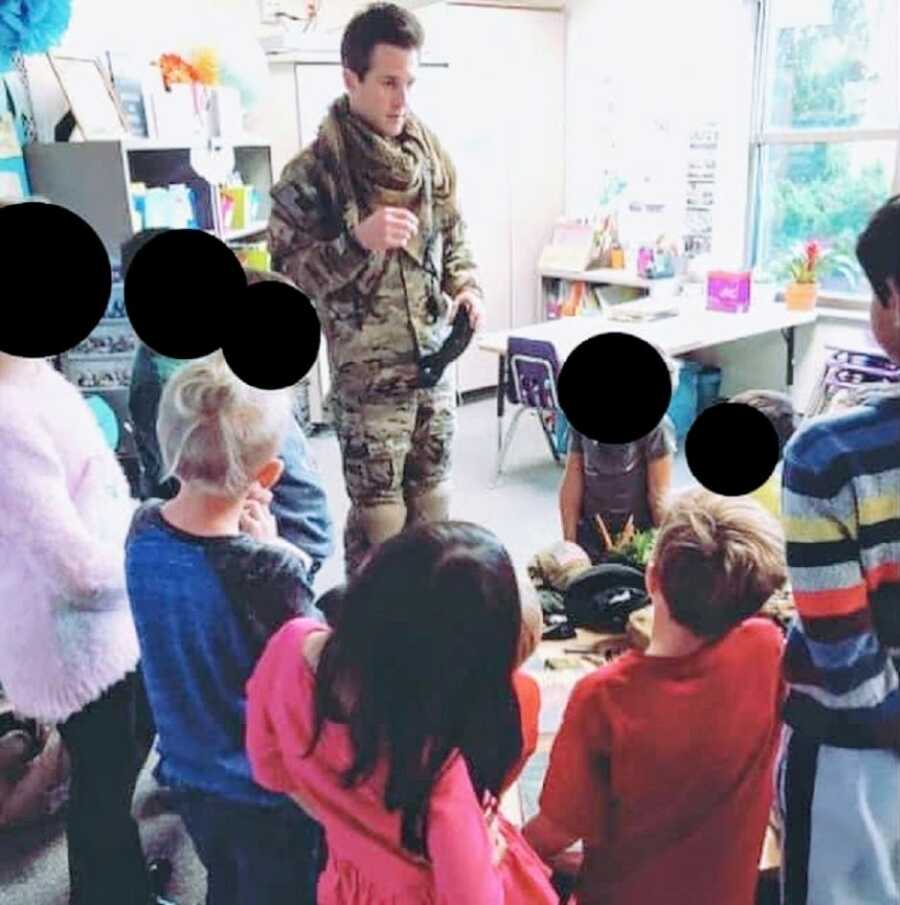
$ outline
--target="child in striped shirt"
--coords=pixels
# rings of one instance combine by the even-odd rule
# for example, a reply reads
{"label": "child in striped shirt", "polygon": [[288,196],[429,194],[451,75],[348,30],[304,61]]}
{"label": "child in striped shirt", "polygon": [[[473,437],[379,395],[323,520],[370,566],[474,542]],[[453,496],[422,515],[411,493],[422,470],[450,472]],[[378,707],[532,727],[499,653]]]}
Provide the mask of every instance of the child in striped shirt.
{"label": "child in striped shirt", "polygon": [[[900,392],[878,394],[857,409],[810,423],[796,435],[785,451],[782,500],[790,578],[799,616],[789,634],[784,666],[790,692],[784,710],[785,727],[778,767],[778,799],[784,822],[782,881],[784,905],[885,905],[900,902],[900,694],[897,687],[900,662]],[[900,195],[878,210],[858,240],[857,256],[873,288],[871,320],[875,338],[893,361],[900,362]]]}

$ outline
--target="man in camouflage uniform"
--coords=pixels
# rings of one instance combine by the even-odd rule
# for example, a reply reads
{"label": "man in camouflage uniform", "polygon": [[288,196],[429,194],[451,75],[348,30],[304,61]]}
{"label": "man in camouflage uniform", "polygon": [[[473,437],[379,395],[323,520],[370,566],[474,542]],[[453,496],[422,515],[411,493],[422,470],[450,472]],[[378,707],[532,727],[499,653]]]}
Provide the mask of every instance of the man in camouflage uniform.
{"label": "man in camouflage uniform", "polygon": [[347,27],[341,44],[346,94],[333,104],[314,143],[289,162],[274,189],[268,240],[275,268],[290,277],[315,302],[325,332],[333,383],[331,401],[351,509],[344,535],[348,577],[357,569],[369,549],[416,520],[440,520],[448,518],[451,444],[455,425],[455,391],[450,371],[431,390],[419,387],[418,358],[438,350],[449,333],[452,317],[461,305],[476,330],[481,320],[481,295],[456,198],[454,166],[434,135],[406,106],[424,36],[413,14],[391,4],[377,4],[358,14]]}

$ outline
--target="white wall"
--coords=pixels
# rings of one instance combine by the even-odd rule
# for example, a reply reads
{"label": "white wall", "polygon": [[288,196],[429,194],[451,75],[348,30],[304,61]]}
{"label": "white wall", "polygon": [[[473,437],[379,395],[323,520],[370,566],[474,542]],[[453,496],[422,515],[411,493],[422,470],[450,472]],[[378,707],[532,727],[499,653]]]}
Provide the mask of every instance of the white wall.
{"label": "white wall", "polygon": [[683,0],[675,4],[654,0],[569,0],[567,13],[566,82],[566,206],[569,216],[592,215],[599,201],[605,173],[627,177],[637,197],[668,191],[675,206],[684,190],[688,130],[712,119],[720,122],[719,209],[714,251],[721,262],[741,256],[753,56],[753,3],[748,0]]}
{"label": "white wall", "polygon": [[[682,0],[676,4],[650,0],[569,0],[567,7],[566,78],[566,150],[565,191],[567,216],[587,216],[594,213],[606,173],[622,174],[638,187],[648,179],[646,193],[685,183],[684,156],[687,129],[708,119],[720,122],[716,209],[714,214],[713,261],[717,267],[745,267],[744,254],[752,96],[755,3],[750,0]],[[751,387],[785,389],[785,343],[779,334],[772,334],[698,353],[696,359],[723,367],[722,394],[727,396]],[[794,401],[804,409],[823,363],[827,344],[867,345],[865,323],[823,317],[815,327],[796,329]]]}
{"label": "white wall", "polygon": [[127,0],[73,0],[71,22],[64,41],[64,49],[100,53],[110,49],[155,55],[164,50],[180,50],[185,42],[189,48],[195,42],[202,43],[214,34],[224,33],[255,37],[259,21],[257,0]]}

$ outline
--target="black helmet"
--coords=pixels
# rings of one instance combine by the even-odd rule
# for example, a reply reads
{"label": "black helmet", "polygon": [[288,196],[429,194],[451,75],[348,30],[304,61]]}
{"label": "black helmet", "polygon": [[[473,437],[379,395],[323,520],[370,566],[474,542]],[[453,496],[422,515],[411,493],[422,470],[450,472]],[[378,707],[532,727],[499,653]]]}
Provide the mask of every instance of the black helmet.
{"label": "black helmet", "polygon": [[462,355],[471,341],[474,332],[471,326],[467,309],[460,307],[454,318],[451,333],[440,348],[435,352],[420,358],[419,362],[420,386],[424,388],[434,387],[438,382],[447,366]]}
{"label": "black helmet", "polygon": [[564,602],[568,620],[573,626],[582,627],[602,632],[624,632],[631,613],[649,603],[643,572],[631,566],[614,563],[604,563],[588,569],[572,580],[565,593]]}

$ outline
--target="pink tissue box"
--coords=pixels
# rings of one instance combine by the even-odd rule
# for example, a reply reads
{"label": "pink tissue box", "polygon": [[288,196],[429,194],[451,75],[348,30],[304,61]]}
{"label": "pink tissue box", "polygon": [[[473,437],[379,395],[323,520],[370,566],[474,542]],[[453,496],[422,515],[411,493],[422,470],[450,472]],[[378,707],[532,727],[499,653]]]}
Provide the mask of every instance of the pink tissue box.
{"label": "pink tissue box", "polygon": [[712,310],[732,312],[743,312],[749,310],[750,302],[751,271],[736,272],[718,271],[711,271],[708,275],[708,286],[707,309]]}

